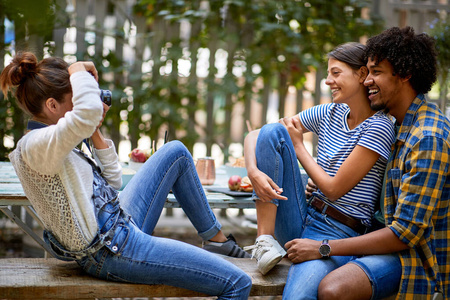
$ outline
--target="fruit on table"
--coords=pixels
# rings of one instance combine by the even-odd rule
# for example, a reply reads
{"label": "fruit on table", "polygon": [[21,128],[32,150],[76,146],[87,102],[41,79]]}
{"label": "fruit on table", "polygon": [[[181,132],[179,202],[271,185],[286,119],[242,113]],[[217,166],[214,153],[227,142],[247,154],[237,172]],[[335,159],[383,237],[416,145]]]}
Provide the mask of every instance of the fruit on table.
{"label": "fruit on table", "polygon": [[253,187],[251,182],[248,176],[242,177],[239,189],[242,191],[247,192],[253,192]]}
{"label": "fruit on table", "polygon": [[143,150],[135,148],[136,149],[133,149],[129,155],[130,159],[135,162],[140,162],[142,163],[146,161],[153,153],[152,149],[147,150]]}
{"label": "fruit on table", "polygon": [[240,188],[241,181],[241,177],[238,175],[233,175],[229,178],[228,182],[228,186],[231,191],[238,191]]}

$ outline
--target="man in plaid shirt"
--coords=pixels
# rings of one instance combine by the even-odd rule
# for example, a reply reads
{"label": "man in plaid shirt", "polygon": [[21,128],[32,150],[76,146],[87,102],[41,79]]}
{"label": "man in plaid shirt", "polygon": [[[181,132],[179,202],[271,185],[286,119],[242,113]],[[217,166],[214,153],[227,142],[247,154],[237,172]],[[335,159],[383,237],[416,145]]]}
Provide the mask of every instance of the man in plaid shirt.
{"label": "man in plaid shirt", "polygon": [[[410,26],[402,29],[395,27],[367,40],[367,53],[369,74],[364,84],[369,88],[369,98],[372,109],[388,111],[395,118],[398,132],[387,167],[386,175],[384,205],[385,227],[358,237],[329,241],[328,246],[322,244],[321,253],[329,249],[329,255],[355,255],[355,260],[333,271],[324,278],[319,287],[318,299],[378,299],[397,294],[397,299],[450,299],[450,229],[448,221],[449,217],[450,185],[450,122],[435,105],[426,101],[423,94],[427,93],[436,79],[436,52],[433,39],[424,33],[416,35]],[[294,263],[320,258],[319,250],[320,242],[308,240],[287,243],[288,256]]]}

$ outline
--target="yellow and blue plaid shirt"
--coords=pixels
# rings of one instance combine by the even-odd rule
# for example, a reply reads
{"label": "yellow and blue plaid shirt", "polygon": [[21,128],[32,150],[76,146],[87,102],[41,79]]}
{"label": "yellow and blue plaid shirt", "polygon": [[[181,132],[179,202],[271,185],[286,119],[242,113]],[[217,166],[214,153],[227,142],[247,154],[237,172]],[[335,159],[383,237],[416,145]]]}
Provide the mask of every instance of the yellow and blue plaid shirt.
{"label": "yellow and blue plaid shirt", "polygon": [[426,102],[423,95],[418,95],[409,108],[399,130],[396,141],[393,145],[391,157],[388,163],[384,204],[386,225],[410,248],[399,253],[403,269],[400,287],[397,299],[430,299],[435,291],[440,290],[447,300],[450,296],[450,229],[448,221],[450,217],[449,205],[450,193],[450,122],[435,105]]}

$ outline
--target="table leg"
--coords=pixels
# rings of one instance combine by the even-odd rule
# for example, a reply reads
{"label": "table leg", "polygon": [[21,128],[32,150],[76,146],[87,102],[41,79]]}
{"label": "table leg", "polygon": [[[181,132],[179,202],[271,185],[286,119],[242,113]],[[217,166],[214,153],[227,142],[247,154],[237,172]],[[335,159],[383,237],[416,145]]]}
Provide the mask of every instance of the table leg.
{"label": "table leg", "polygon": [[10,210],[8,206],[0,206],[0,210],[11,220],[17,224],[20,228],[34,240],[46,251],[51,254],[52,253],[50,250],[49,246],[44,242],[42,238],[38,237],[29,226],[22,221],[19,217]]}

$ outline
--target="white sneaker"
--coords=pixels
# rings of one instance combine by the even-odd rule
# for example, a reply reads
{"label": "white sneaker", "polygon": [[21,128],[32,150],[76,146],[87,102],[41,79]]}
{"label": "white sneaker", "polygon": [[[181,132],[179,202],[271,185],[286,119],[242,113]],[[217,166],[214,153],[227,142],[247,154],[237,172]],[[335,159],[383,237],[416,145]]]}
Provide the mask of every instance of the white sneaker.
{"label": "white sneaker", "polygon": [[272,269],[277,263],[281,261],[286,252],[274,238],[270,235],[260,235],[256,240],[254,245],[245,247],[244,248],[245,251],[252,250],[252,258],[255,257],[257,261],[257,266],[260,272],[264,275]]}

